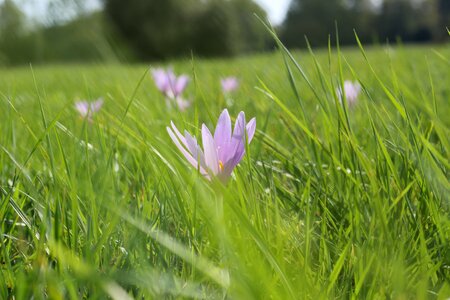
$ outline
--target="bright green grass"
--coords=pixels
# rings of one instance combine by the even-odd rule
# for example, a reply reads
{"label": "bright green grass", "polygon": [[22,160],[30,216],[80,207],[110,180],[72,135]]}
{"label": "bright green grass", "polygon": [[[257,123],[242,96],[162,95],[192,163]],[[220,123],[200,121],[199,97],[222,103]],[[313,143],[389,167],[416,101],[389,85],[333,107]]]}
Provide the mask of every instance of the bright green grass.
{"label": "bright green grass", "polygon": [[[187,112],[169,111],[146,71],[149,66],[99,65],[88,66],[68,65],[0,70],[0,182],[1,186],[0,299],[72,299],[89,298],[140,299],[163,298],[292,299],[313,298],[444,299],[450,296],[450,199],[449,194],[450,50],[448,46],[372,48],[363,53],[357,48],[326,51],[293,53],[305,76],[285,52],[231,60],[202,60],[173,62],[174,70],[196,76],[186,92],[195,103]],[[244,160],[227,186],[207,182],[190,167],[169,139],[165,129],[172,119],[180,129],[186,129],[198,136],[201,122],[213,127],[221,111],[226,106],[234,117],[242,109],[248,117],[257,117],[257,133]],[[359,80],[365,89],[356,107],[343,110],[334,94],[335,87],[345,79]],[[74,99],[92,99],[103,96],[106,105],[91,124],[79,118],[73,107]],[[235,74],[241,78],[241,89],[227,100],[220,94],[219,77]]]}

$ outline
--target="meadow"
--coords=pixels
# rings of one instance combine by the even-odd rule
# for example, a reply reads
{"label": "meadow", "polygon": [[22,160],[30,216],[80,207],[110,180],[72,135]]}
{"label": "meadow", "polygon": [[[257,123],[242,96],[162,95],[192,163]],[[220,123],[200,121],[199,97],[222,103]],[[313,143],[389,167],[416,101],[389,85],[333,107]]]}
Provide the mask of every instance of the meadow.
{"label": "meadow", "polygon": [[[0,299],[159,299],[164,298],[255,299],[447,299],[450,295],[450,191],[449,182],[450,48],[448,44],[423,46],[383,46],[344,48],[335,47],[314,51],[277,52],[226,60],[187,59],[168,63],[178,73],[188,74],[191,80],[184,95],[193,105],[184,111],[168,108],[151,77],[150,65],[57,65],[0,69],[0,184],[1,188]],[[182,133],[185,129],[201,140],[201,126],[204,122],[213,131],[221,112],[227,107],[233,121],[241,110],[248,120],[256,116],[256,133],[242,160],[227,183],[206,179],[188,163],[171,140],[166,129],[172,120]],[[358,81],[362,88],[356,104],[341,103],[337,90],[346,80]],[[100,97],[104,100],[103,108],[90,118],[81,117],[73,106],[76,100],[92,101]],[[241,85],[237,91],[224,95],[220,87],[220,77],[238,76]]]}

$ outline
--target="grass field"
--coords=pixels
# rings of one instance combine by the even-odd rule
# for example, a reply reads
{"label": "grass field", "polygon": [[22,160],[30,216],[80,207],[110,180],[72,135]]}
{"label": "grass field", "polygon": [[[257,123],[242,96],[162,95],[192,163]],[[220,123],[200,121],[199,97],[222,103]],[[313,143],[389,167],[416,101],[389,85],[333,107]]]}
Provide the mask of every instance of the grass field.
{"label": "grass field", "polygon": [[[414,46],[376,47],[363,50],[358,47],[293,53],[281,52],[229,60],[172,61],[175,72],[188,74],[192,79],[185,95],[194,102],[187,111],[169,110],[151,78],[148,65],[67,65],[26,67],[0,70],[1,121],[0,126],[0,182],[1,186],[0,299],[104,299],[218,298],[225,299],[331,299],[335,298],[374,299],[447,299],[450,295],[450,192],[449,184],[450,88],[450,49],[448,45],[422,47]],[[206,180],[183,158],[165,130],[172,120],[180,130],[186,129],[201,139],[201,123],[213,129],[223,108],[228,108],[233,119],[241,111],[257,120],[257,133],[228,185]],[[355,107],[341,105],[335,91],[346,79],[359,80],[363,90]],[[104,97],[104,107],[90,121],[80,117],[73,106],[76,99],[93,99]],[[219,78],[235,74],[241,81],[240,89],[227,97],[221,93]]]}

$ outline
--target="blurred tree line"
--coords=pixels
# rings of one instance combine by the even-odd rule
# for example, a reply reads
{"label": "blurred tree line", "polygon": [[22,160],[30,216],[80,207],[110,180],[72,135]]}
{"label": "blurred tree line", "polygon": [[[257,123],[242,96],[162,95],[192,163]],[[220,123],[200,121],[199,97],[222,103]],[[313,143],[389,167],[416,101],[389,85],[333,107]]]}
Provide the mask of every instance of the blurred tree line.
{"label": "blurred tree line", "polygon": [[88,61],[111,61],[158,60],[181,56],[188,57],[192,54],[203,57],[230,56],[267,49],[271,40],[263,25],[254,17],[254,13],[266,19],[266,12],[252,0],[103,0],[103,11],[86,11],[83,4],[87,0],[51,0],[48,10],[51,14],[45,24],[31,24],[13,0],[0,0],[0,65],[9,64]]}
{"label": "blurred tree line", "polygon": [[[0,65],[55,62],[160,60],[181,56],[188,57],[192,54],[203,57],[230,56],[271,49],[275,45],[254,13],[265,19],[267,14],[252,0],[102,0],[103,11],[90,11],[86,4],[91,0],[50,0],[45,22],[36,22],[26,17],[13,0],[0,0]],[[354,28],[364,43],[394,41],[400,37],[403,41],[428,42],[449,39],[445,28],[450,26],[450,0],[292,0],[286,19],[277,29],[282,39],[288,47],[304,47],[306,35],[313,46],[326,45],[329,34],[334,35],[336,21],[339,29],[339,39],[342,44],[355,44]]]}
{"label": "blurred tree line", "polygon": [[191,51],[198,56],[229,56],[254,51],[260,51],[266,48],[270,39],[264,27],[253,15],[255,13],[264,18],[266,17],[265,11],[251,0],[128,0],[124,10],[124,2],[120,0],[104,0],[105,6],[105,12],[123,38],[127,40],[141,59],[161,59],[183,55],[190,55]]}
{"label": "blurred tree line", "polygon": [[306,45],[304,35],[313,46],[322,46],[327,44],[329,34],[334,38],[337,24],[340,44],[355,44],[354,28],[359,38],[366,43],[383,43],[387,41],[394,42],[399,38],[404,42],[437,42],[444,41],[448,36],[445,28],[450,26],[450,0],[386,0],[382,1],[364,0],[292,0],[286,19],[280,30],[282,39],[288,47],[302,47]]}
{"label": "blurred tree line", "polygon": [[[116,60],[130,51],[125,44],[111,34],[108,25],[101,12],[83,11],[74,5],[69,12],[68,8],[69,0],[50,1],[48,9],[49,18],[42,22],[37,22],[26,16],[12,0],[4,0],[0,5],[0,65],[14,65],[36,63],[95,61]],[[64,15],[65,11],[70,16]],[[67,10],[59,9],[63,7]]]}

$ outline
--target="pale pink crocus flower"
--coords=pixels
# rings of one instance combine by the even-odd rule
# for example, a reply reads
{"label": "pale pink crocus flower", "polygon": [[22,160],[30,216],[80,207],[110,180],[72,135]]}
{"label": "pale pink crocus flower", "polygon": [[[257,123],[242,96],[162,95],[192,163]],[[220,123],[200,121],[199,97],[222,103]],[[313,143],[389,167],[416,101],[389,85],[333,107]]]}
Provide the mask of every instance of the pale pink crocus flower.
{"label": "pale pink crocus flower", "polygon": [[181,75],[177,77],[171,69],[166,69],[158,68],[151,71],[156,86],[165,97],[168,104],[174,103],[178,106],[181,111],[186,110],[190,106],[191,102],[181,98],[181,95],[187,86],[189,82],[189,77],[186,75]]}
{"label": "pale pink crocus flower", "polygon": [[172,121],[171,126],[166,128],[173,142],[192,166],[198,170],[203,176],[209,180],[215,177],[225,183],[228,181],[234,169],[244,157],[246,144],[250,144],[254,136],[256,128],[256,119],[254,118],[246,123],[244,112],[240,112],[237,118],[233,131],[230,117],[228,112],[225,108],[220,116],[213,136],[205,124],[202,125],[202,133],[203,151],[198,144],[196,138],[192,136],[186,131],[182,135]]}
{"label": "pale pink crocus flower", "polygon": [[103,105],[103,100],[102,98],[98,98],[97,100],[93,102],[83,101],[76,101],[75,103],[75,107],[81,117],[86,118],[89,120],[92,120],[93,115],[99,111]]}
{"label": "pale pink crocus flower", "polygon": [[234,91],[238,89],[239,85],[239,80],[235,77],[232,76],[228,77],[221,79],[221,83],[222,91],[225,93],[229,93]]}
{"label": "pale pink crocus flower", "polygon": [[[344,83],[344,90],[347,102],[349,107],[353,106],[357,103],[358,97],[361,91],[361,86],[358,81],[353,82],[347,79]],[[341,88],[337,88],[337,94],[341,103],[343,102],[342,99],[342,92]]]}

